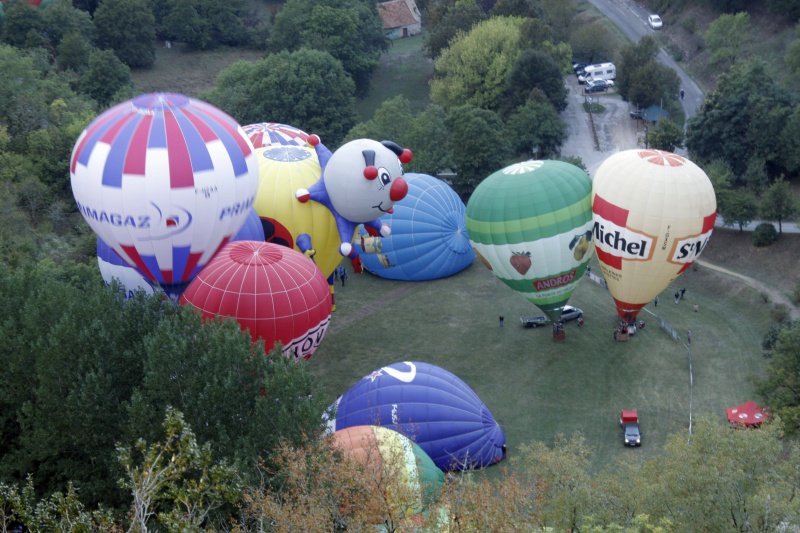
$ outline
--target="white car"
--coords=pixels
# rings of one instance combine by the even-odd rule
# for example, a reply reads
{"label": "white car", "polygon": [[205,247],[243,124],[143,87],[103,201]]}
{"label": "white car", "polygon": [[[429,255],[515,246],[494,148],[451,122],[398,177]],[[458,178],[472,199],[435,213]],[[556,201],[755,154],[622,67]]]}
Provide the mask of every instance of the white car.
{"label": "white car", "polygon": [[648,24],[654,29],[658,29],[662,28],[663,24],[662,20],[659,16],[655,14],[651,14],[648,18]]}

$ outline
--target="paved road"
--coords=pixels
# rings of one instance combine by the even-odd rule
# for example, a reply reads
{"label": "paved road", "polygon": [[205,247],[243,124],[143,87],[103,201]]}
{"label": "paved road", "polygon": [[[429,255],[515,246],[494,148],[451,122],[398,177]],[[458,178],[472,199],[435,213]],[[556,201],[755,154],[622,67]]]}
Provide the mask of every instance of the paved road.
{"label": "paved road", "polygon": [[[629,0],[589,0],[597,9],[606,16],[633,42],[637,42],[644,36],[661,30],[653,30],[647,23],[647,18],[650,13],[640,6]],[[704,99],[704,93],[689,75],[662,49],[658,56],[659,61],[676,71],[681,80],[681,85],[686,95],[681,102],[687,120],[696,115]],[[783,233],[800,233],[800,225],[796,222],[782,222],[782,229]],[[584,162],[592,175],[598,165],[596,156]],[[743,228],[746,231],[753,231],[762,221],[753,221]],[[587,140],[572,145],[585,150]],[[715,225],[721,228],[724,224],[724,220],[719,215]],[[570,127],[570,134],[579,133],[574,127]],[[679,154],[686,155],[685,150],[676,150]],[[734,228],[739,229],[736,224]]]}

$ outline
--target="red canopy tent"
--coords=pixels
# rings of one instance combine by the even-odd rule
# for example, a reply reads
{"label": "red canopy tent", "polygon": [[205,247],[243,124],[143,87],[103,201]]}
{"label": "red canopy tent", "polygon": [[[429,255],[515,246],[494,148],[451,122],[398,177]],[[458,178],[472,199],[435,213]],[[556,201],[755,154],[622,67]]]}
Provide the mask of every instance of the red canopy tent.
{"label": "red canopy tent", "polygon": [[730,423],[752,427],[757,426],[769,419],[768,413],[761,407],[752,401],[749,401],[739,406],[727,408],[727,418]]}

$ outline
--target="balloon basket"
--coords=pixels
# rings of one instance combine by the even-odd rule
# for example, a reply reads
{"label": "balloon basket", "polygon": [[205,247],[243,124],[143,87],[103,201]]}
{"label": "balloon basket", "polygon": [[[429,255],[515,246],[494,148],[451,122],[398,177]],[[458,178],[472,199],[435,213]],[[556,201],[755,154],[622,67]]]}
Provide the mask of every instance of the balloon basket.
{"label": "balloon basket", "polygon": [[564,341],[566,338],[566,334],[565,332],[562,328],[561,330],[553,332],[553,339],[556,341]]}

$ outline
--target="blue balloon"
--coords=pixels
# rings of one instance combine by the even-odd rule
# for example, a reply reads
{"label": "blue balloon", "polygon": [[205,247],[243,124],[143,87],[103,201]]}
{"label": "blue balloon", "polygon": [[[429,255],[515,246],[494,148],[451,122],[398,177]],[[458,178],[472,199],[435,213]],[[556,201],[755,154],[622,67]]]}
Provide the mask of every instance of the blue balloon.
{"label": "blue balloon", "polygon": [[251,208],[243,225],[237,233],[231,238],[231,242],[236,241],[247,240],[261,242],[265,242],[265,233],[259,216],[255,208]]}
{"label": "blue balloon", "polygon": [[334,431],[357,425],[377,425],[398,431],[418,444],[441,470],[479,468],[491,465],[501,460],[505,454],[505,434],[488,409],[469,386],[452,373],[434,365],[421,362],[400,362],[379,369],[366,376],[343,395],[327,410],[328,430]]}
{"label": "blue balloon", "polygon": [[381,221],[391,227],[391,233],[388,237],[370,236],[362,226],[354,245],[365,268],[372,273],[387,279],[410,281],[419,281],[437,279],[455,274],[470,266],[476,257],[466,232],[464,203],[451,187],[437,178],[423,174],[408,173],[403,176],[408,185],[408,193],[405,198],[395,203],[393,213],[381,216]]}

